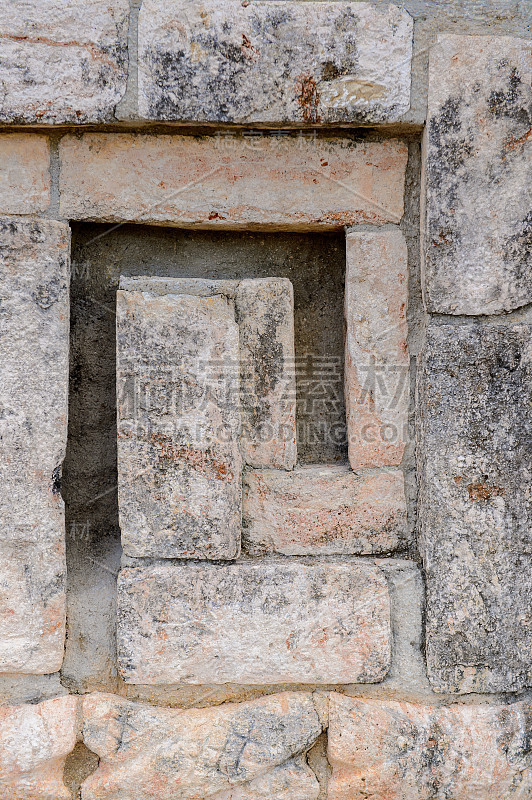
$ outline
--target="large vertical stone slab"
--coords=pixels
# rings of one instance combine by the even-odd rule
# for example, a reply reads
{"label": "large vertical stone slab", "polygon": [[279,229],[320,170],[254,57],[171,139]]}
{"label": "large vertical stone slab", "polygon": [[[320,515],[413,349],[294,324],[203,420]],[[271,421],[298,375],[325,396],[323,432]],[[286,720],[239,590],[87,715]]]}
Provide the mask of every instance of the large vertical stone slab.
{"label": "large vertical stone slab", "polygon": [[358,475],[347,467],[302,467],[289,473],[276,470],[247,470],[244,477],[243,522],[243,540],[247,552],[254,555],[269,553],[296,555],[386,554],[405,547],[407,543],[406,526],[406,505],[403,474],[399,471],[389,471],[374,475]]}
{"label": "large vertical stone slab", "polygon": [[236,290],[235,303],[240,332],[242,429],[242,451],[245,462],[250,466],[292,469],[297,462],[296,433],[296,402],[293,289],[290,280],[281,278],[242,280]]}
{"label": "large vertical stone slab", "polygon": [[348,138],[316,137],[310,131],[287,137],[274,132],[255,135],[252,140],[229,131],[226,135],[196,136],[89,133],[81,137],[66,135],[60,141],[60,209],[65,218],[118,222],[127,220],[145,223],[167,223],[184,228],[301,231],[342,230],[344,226],[365,223],[400,222],[404,208],[404,182],[408,151],[406,144],[397,140],[358,142]]}
{"label": "large vertical stone slab", "polygon": [[328,800],[433,800],[437,798],[451,798],[455,800],[520,800],[532,796],[532,777],[529,748],[531,709],[528,703],[476,705],[429,706],[405,702],[369,700],[331,693],[329,707],[328,759],[333,771],[328,784]]}
{"label": "large vertical stone slab", "polygon": [[345,302],[346,332],[345,357],[345,395],[347,420],[349,461],[353,468],[397,465],[401,463],[408,435],[409,366],[406,313],[408,298],[408,274],[406,242],[401,231],[397,230],[352,232],[346,236],[346,279]]}
{"label": "large vertical stone slab", "polygon": [[239,447],[240,418],[239,399],[239,335],[233,309],[226,298],[169,295],[159,296],[145,292],[120,290],[117,294],[117,357],[119,513],[124,551],[131,556],[231,559],[238,555],[240,547],[242,462]]}
{"label": "large vertical stone slab", "polygon": [[424,298],[429,311],[454,314],[491,314],[514,309],[532,301],[532,40],[507,37],[441,35],[430,56],[428,112],[424,151],[425,230],[424,239]]}
{"label": "large vertical stone slab", "polygon": [[44,220],[23,220],[16,218],[0,218],[0,438],[1,444],[0,477],[0,672],[51,673],[59,669],[62,661],[65,630],[65,592],[64,507],[60,492],[61,468],[66,446],[68,397],[69,285],[70,231],[66,224]]}
{"label": "large vertical stone slab", "polygon": [[256,2],[243,4],[238,0],[224,0],[223,4],[208,0],[199,6],[192,0],[171,0],[163,5],[155,0],[144,0],[139,17],[139,113],[147,119],[251,123],[259,122],[328,123],[340,121],[389,122],[397,119],[409,109],[413,20],[404,10],[392,5],[377,8],[368,3],[316,2]]}
{"label": "large vertical stone slab", "polygon": [[86,746],[101,757],[98,769],[82,784],[82,800],[114,800],[119,797],[141,800],[195,800],[206,797],[226,800],[316,800],[319,789],[316,779],[302,756],[323,730],[311,694],[287,692],[238,704],[228,703],[212,708],[181,710],[148,706],[108,694],[87,695],[83,701],[83,739]]}
{"label": "large vertical stone slab", "polygon": [[48,138],[41,135],[18,133],[0,134],[0,161],[2,168],[0,175],[0,214],[30,214],[44,211],[49,207],[51,178],[50,173],[50,150]]}
{"label": "large vertical stone slab", "polygon": [[532,411],[532,325],[483,326],[471,324],[456,326],[430,326],[419,372],[418,445],[420,496],[420,545],[427,580],[426,645],[429,677],[435,690],[449,693],[515,691],[532,684],[532,619],[529,608],[532,589]]}
{"label": "large vertical stone slab", "polygon": [[0,797],[4,800],[71,800],[71,794],[62,781],[66,756],[75,748],[77,734],[77,697],[66,696],[33,705],[0,706]]}
{"label": "large vertical stone slab", "polygon": [[240,444],[243,459],[249,466],[292,469],[297,462],[296,429],[296,403],[293,287],[289,279],[277,278],[239,280],[222,280],[152,277],[121,277],[120,286],[122,290],[147,291],[160,296],[170,294],[204,297],[224,296],[234,307],[239,330],[239,349],[240,379],[240,407],[242,422]]}
{"label": "large vertical stone slab", "polygon": [[249,562],[232,565],[158,565],[123,569],[118,580],[118,644],[120,669],[126,682],[148,684],[183,682],[193,684],[238,684],[379,682],[386,676],[390,662],[390,611],[387,584],[381,571],[370,563],[351,561],[347,563],[322,562],[317,564]]}
{"label": "large vertical stone slab", "polygon": [[0,10],[0,121],[10,123],[73,123],[102,122],[113,118],[114,108],[125,92],[127,73],[127,46],[129,7],[127,0],[94,0],[88,15],[86,4],[80,0],[69,0],[67,5],[56,0],[25,0],[24,3],[6,2]]}

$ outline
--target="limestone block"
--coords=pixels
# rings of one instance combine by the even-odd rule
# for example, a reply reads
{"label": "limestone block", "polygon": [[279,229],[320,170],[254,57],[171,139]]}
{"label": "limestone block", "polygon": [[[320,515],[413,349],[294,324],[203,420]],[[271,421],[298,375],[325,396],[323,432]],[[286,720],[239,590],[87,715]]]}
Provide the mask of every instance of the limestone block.
{"label": "limestone block", "polygon": [[244,462],[253,466],[292,469],[297,461],[296,434],[296,404],[293,288],[289,279],[275,278],[244,280],[218,280],[156,277],[120,277],[120,287],[126,291],[148,291],[157,295],[180,294],[207,297],[221,295],[228,298],[234,307],[239,330],[240,388],[240,406],[242,422],[240,445]]}
{"label": "limestone block", "polygon": [[257,135],[254,142],[234,134],[207,137],[90,133],[82,137],[66,136],[60,142],[61,172],[60,176],[61,212],[67,218],[118,222],[125,221],[174,224],[180,227],[200,229],[213,228],[257,230],[341,230],[343,226],[366,222],[370,223],[399,222],[403,214],[403,196],[407,149],[405,144],[396,140],[369,142],[300,136]]}
{"label": "limestone block", "polygon": [[532,477],[532,326],[523,324],[490,326],[474,324],[430,326],[419,372],[418,445],[420,546],[427,581],[426,644],[429,677],[435,691],[482,692],[514,691],[532,684],[532,620],[529,609],[532,586],[531,493]]}
{"label": "limestone block", "polygon": [[51,673],[59,669],[62,663],[65,626],[65,598],[64,505],[60,493],[61,466],[65,453],[67,430],[69,322],[69,261],[70,231],[66,224],[44,220],[24,220],[9,217],[0,219],[0,275],[1,297],[0,334],[0,432],[2,443],[2,458],[0,462],[0,518],[3,526],[0,547],[0,672]]}
{"label": "limestone block", "polygon": [[136,291],[119,291],[117,295],[117,354],[119,507],[122,541],[125,552],[130,556],[182,557],[232,559],[239,554],[241,526],[241,457],[239,449],[240,416],[239,401],[239,334],[233,310],[225,297],[198,297],[187,295],[157,295]]}
{"label": "limestone block", "polygon": [[33,705],[0,706],[0,800],[71,800],[71,795],[63,783],[63,772],[66,756],[75,748],[77,732],[77,722],[76,718],[77,698],[73,696],[66,696]]}
{"label": "limestone block", "polygon": [[118,583],[118,644],[120,669],[126,682],[148,684],[166,683],[217,684],[329,683],[378,682],[387,674],[390,661],[390,613],[388,589],[383,575],[377,567],[366,563],[351,561],[347,563],[321,562],[316,564],[251,562],[219,566],[211,564],[155,565],[122,569]]}
{"label": "limestone block", "polygon": [[10,123],[40,122],[45,123],[71,123],[102,122],[113,118],[114,108],[125,92],[127,73],[127,46],[129,7],[127,0],[92,0],[89,15],[86,4],[80,0],[69,0],[68,4],[53,0],[27,0],[23,3],[7,0],[0,10],[0,121]]}
{"label": "limestone block", "polygon": [[11,133],[0,135],[0,162],[2,166],[0,173],[0,214],[27,214],[45,211],[50,203],[50,175],[49,171],[50,155],[48,138],[40,135]]}
{"label": "limestone block", "polygon": [[83,736],[86,746],[100,756],[99,768],[82,784],[82,800],[118,800],[127,796],[139,800],[197,800],[208,797],[217,800],[316,800],[318,793],[317,781],[300,756],[310,747],[321,732],[321,725],[310,694],[286,692],[238,704],[227,703],[217,707],[185,710],[151,707],[106,694],[87,695],[83,701]]}
{"label": "limestone block", "polygon": [[511,310],[532,302],[532,40],[509,37],[441,35],[430,53],[428,115],[424,154],[426,209],[424,245],[424,293],[426,305],[429,311],[453,314],[491,314]]}
{"label": "limestone block", "polygon": [[407,330],[406,313],[408,298],[407,248],[402,231],[398,230],[352,232],[347,235],[345,308],[346,326],[345,367],[345,393],[348,434],[349,461],[353,468],[366,467],[393,466],[401,463],[407,438],[409,394],[409,359],[407,349]]}
{"label": "limestone block", "polygon": [[243,539],[246,551],[251,554],[276,553],[287,555],[382,554],[393,552],[406,544],[406,505],[403,474],[399,471],[387,472],[375,475],[358,475],[344,467],[303,467],[289,473],[275,470],[246,471],[244,479],[243,520]]}
{"label": "limestone block", "polygon": [[156,0],[144,0],[139,17],[139,113],[148,119],[245,123],[324,123],[351,121],[366,123],[394,121],[409,109],[413,21],[404,10],[392,5],[377,8],[369,3],[317,2],[256,2],[243,4],[240,0],[224,0],[223,4],[208,0],[199,6],[192,0],[175,0],[162,4]]}
{"label": "limestone block", "polygon": [[359,699],[333,693],[330,697],[330,724],[328,738],[328,759],[333,771],[328,786],[328,800],[432,800],[445,797],[454,800],[489,800],[496,798],[515,800],[531,796],[532,790],[532,775],[528,743],[530,735],[530,706],[525,703],[486,705],[454,705],[438,707],[402,702]]}

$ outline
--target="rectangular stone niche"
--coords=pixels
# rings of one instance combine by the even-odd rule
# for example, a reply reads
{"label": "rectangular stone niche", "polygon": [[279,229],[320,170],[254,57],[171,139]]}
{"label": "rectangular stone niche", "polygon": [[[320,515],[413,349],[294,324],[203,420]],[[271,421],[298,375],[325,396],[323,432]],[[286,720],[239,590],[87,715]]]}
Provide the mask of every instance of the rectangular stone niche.
{"label": "rectangular stone niche", "polygon": [[383,680],[390,665],[390,604],[386,580],[378,567],[359,561],[327,562],[310,565],[299,563],[269,563],[154,565],[122,569],[118,582],[118,654],[121,673],[127,683],[153,684],[182,682],[191,684],[356,683],[373,683]]}
{"label": "rectangular stone niche", "polygon": [[123,278],[117,297],[118,472],[120,521],[124,551],[132,556],[232,559],[239,554],[241,518],[241,475],[243,458],[248,465],[293,468],[296,460],[295,423],[295,365],[292,285],[285,279],[226,281],[155,278]]}

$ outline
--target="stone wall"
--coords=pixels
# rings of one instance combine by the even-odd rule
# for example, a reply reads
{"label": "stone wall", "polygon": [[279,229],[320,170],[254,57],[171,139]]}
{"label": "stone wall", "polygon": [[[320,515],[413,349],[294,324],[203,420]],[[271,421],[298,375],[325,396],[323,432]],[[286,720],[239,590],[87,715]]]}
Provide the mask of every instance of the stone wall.
{"label": "stone wall", "polygon": [[436,800],[532,799],[532,642],[530,536],[532,485],[532,7],[519,1],[374,3],[324,0],[124,1],[86,4],[33,0],[0,10],[0,390],[2,458],[0,564],[0,800]]}

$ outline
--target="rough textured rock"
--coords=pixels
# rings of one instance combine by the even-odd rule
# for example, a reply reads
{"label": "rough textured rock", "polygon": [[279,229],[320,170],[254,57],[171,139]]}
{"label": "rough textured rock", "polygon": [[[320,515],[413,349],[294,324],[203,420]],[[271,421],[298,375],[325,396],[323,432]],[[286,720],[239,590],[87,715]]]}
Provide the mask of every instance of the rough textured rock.
{"label": "rough textured rock", "polygon": [[50,202],[50,176],[49,169],[50,157],[49,140],[44,136],[28,134],[9,133],[0,135],[0,160],[2,167],[0,174],[0,214],[19,214],[36,213],[46,210]]}
{"label": "rough textured rock", "polygon": [[63,772],[66,756],[73,750],[76,743],[77,727],[76,715],[77,697],[67,696],[32,705],[11,706],[0,706],[0,800],[70,800],[71,795],[63,783]]}
{"label": "rough textured rock", "polygon": [[312,565],[262,562],[220,566],[208,564],[160,565],[123,569],[119,577],[118,600],[118,643],[120,668],[127,683],[238,683],[242,684],[379,682],[387,673],[390,661],[390,614],[388,590],[383,574],[373,565],[351,561],[347,563],[326,562]]}
{"label": "rough textured rock", "polygon": [[127,796],[139,800],[200,800],[206,797],[223,800],[271,800],[278,797],[282,800],[316,800],[319,784],[300,756],[310,747],[321,732],[321,724],[310,694],[287,692],[253,701],[204,709],[180,710],[153,707],[133,702],[108,694],[87,695],[83,701],[83,736],[85,744],[100,756],[99,769],[82,785],[82,800],[118,800]]}
{"label": "rough textured rock", "polygon": [[62,661],[65,624],[65,605],[64,506],[60,493],[61,468],[66,444],[67,419],[69,323],[69,258],[70,232],[67,225],[52,221],[0,218],[0,282],[1,288],[0,345],[0,431],[2,443],[2,458],[0,464],[0,514],[2,533],[0,544],[0,672],[51,673],[59,669]]}
{"label": "rough textured rock", "polygon": [[358,143],[348,139],[338,140],[296,136],[258,135],[251,142],[230,132],[230,137],[152,136],[128,134],[87,134],[83,137],[65,136],[60,143],[61,173],[61,212],[66,218],[106,221],[131,221],[176,224],[180,227],[297,230],[341,229],[345,224],[399,222],[403,214],[403,194],[407,147],[396,140]]}
{"label": "rough textured rock", "polygon": [[456,314],[489,314],[514,309],[532,301],[532,41],[517,38],[444,35],[440,37],[430,56],[429,105],[425,145],[425,166],[426,220],[424,278],[425,301],[429,311]]}
{"label": "rough textured rock", "polygon": [[345,308],[346,326],[345,392],[350,465],[354,468],[397,465],[401,463],[407,438],[409,391],[409,359],[407,349],[407,330],[406,311],[408,299],[408,274],[406,242],[401,231],[397,230],[352,232],[347,235]]}
{"label": "rough textured rock", "polygon": [[239,399],[239,334],[232,307],[225,297],[198,297],[187,295],[154,295],[147,292],[119,291],[117,295],[117,375],[119,506],[123,548],[128,555],[137,556],[231,559],[239,554],[241,526],[241,477],[242,463],[239,447],[240,418]]}
{"label": "rough textured rock", "polygon": [[296,407],[293,288],[289,279],[275,278],[244,280],[220,280],[165,278],[122,277],[119,284],[123,290],[149,291],[157,295],[178,294],[206,297],[221,295],[228,298],[234,307],[239,330],[240,388],[240,406],[242,421],[240,445],[244,461],[251,466],[292,469],[297,461],[296,433]]}
{"label": "rough textured rock", "polygon": [[242,430],[242,449],[244,461],[251,466],[293,469],[297,460],[296,433],[296,396],[294,330],[294,304],[292,283],[288,280],[280,278],[257,280],[244,280],[239,283],[236,292],[235,303],[240,332]]}
{"label": "rough textured rock", "polygon": [[320,554],[324,555],[345,554],[364,555],[393,552],[406,544],[406,505],[403,473],[396,471],[373,475],[358,475],[344,467],[304,467],[288,473],[271,470],[247,471],[244,476],[243,519],[243,542],[248,553],[255,555],[266,553],[280,553],[286,555]]}
{"label": "rough textured rock", "polygon": [[451,705],[443,708],[402,702],[359,699],[333,693],[330,697],[328,756],[333,771],[328,786],[328,800],[433,800],[438,797],[459,800],[525,799],[532,795],[532,762],[529,745],[531,709],[526,703],[503,705]]}
{"label": "rough textured rock", "polygon": [[9,0],[0,9],[0,121],[10,123],[40,122],[44,123],[101,122],[112,119],[114,108],[125,92],[127,72],[127,45],[129,6],[127,0],[94,0],[87,15],[87,5],[81,0],[69,0],[67,5],[56,0],[27,0],[23,3]]}
{"label": "rough textured rock", "polygon": [[405,11],[393,5],[376,8],[368,3],[316,2],[307,3],[259,2],[243,5],[240,0],[227,0],[221,5],[213,0],[206,0],[200,7],[192,0],[174,0],[163,5],[155,0],[144,0],[139,17],[139,113],[147,119],[252,123],[260,122],[327,123],[340,121],[373,122],[393,122],[409,109],[413,21]]}
{"label": "rough textured rock", "polygon": [[420,496],[420,543],[427,583],[426,649],[430,681],[436,691],[469,692],[515,691],[532,684],[532,620],[530,614],[530,594],[532,590],[531,487],[532,471],[532,325],[483,326],[470,324],[458,326],[430,326],[419,375],[418,441]]}

